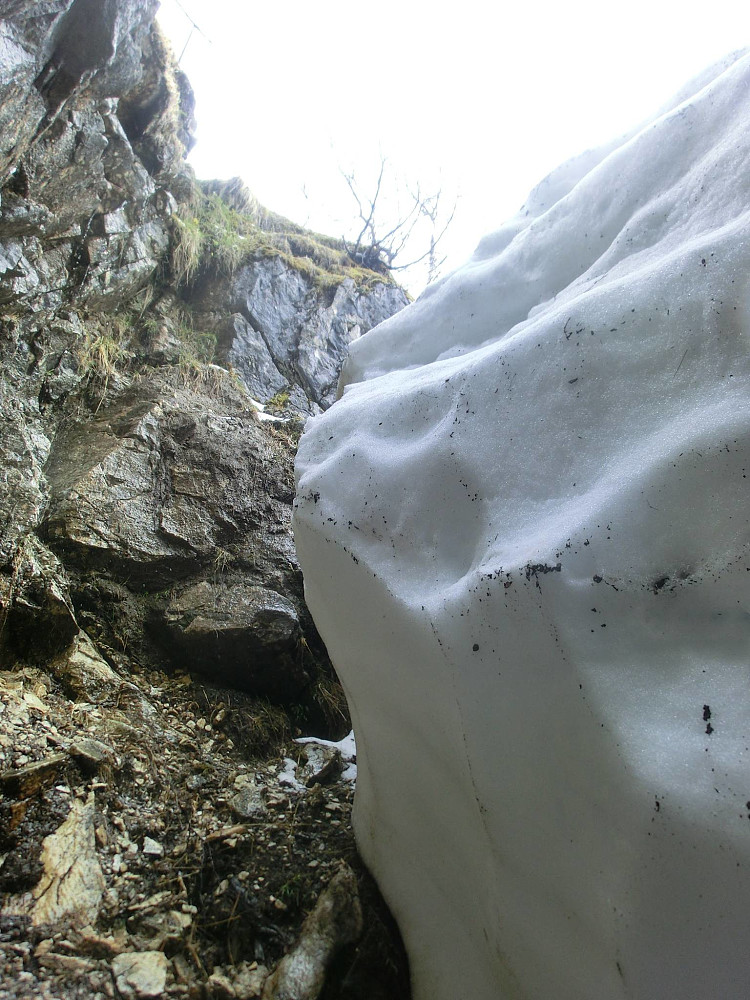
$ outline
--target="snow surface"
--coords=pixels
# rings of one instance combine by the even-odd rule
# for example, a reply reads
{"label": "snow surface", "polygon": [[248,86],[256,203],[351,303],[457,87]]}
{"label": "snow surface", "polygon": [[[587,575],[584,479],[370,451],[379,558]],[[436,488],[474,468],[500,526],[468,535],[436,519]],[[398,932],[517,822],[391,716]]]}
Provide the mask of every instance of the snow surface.
{"label": "snow surface", "polygon": [[750,56],[742,54],[682,93],[681,102],[614,147],[579,158],[539,186],[518,218],[482,242],[468,264],[352,346],[340,402],[309,422],[299,450],[296,536],[310,607],[345,686],[357,735],[358,769],[354,824],[361,848],[402,928],[411,962],[415,1000],[638,1000],[745,999],[750,993],[750,533],[748,526],[750,259]]}
{"label": "snow surface", "polygon": [[341,780],[356,782],[357,774],[355,733],[351,731],[339,741],[331,741],[314,737],[304,737],[296,739],[295,743],[308,745],[308,752],[311,745],[336,749],[341,753],[342,762],[346,765],[341,774]]}

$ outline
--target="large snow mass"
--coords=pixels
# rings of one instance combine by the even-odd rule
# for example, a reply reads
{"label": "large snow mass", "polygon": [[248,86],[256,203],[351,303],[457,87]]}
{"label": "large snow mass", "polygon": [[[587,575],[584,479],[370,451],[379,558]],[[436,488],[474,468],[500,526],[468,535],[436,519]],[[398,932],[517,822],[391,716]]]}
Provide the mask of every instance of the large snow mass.
{"label": "large snow mass", "polygon": [[357,735],[358,769],[355,822],[359,844],[402,928],[410,958],[416,1000],[692,1000],[746,1000],[750,992],[750,547],[748,519],[750,272],[750,56],[741,54],[702,79],[673,106],[626,140],[566,164],[538,187],[518,217],[482,242],[468,264],[352,346],[342,400],[309,423],[299,451],[296,532],[310,607],[347,690]]}

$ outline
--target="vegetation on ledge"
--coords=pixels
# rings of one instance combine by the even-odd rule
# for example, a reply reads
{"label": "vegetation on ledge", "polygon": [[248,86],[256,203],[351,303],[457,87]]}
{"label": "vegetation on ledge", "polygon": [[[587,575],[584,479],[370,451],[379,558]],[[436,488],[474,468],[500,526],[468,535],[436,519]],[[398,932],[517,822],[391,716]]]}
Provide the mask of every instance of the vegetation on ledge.
{"label": "vegetation on ledge", "polygon": [[334,288],[350,277],[359,288],[369,288],[376,284],[396,284],[390,276],[359,266],[353,262],[343,240],[314,233],[260,206],[240,180],[236,178],[227,182],[197,182],[191,199],[182,205],[175,220],[172,255],[172,267],[176,283],[183,286],[192,285],[201,275],[216,272],[231,276],[244,262],[278,255],[289,266],[305,275],[317,289]]}

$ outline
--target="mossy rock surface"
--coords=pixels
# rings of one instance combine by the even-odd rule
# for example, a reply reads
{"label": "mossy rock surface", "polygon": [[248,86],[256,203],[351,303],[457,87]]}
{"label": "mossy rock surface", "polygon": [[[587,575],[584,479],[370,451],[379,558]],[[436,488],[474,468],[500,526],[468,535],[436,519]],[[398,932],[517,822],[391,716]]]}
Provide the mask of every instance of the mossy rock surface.
{"label": "mossy rock surface", "polygon": [[311,232],[260,205],[238,179],[228,182],[200,182],[196,185],[192,199],[182,208],[175,224],[173,256],[173,267],[177,281],[189,285],[203,274],[217,272],[230,275],[243,264],[263,257],[280,256],[288,266],[300,271],[319,289],[335,287],[347,278],[352,279],[357,287],[367,288],[380,283],[395,284],[390,276],[357,265],[350,256],[343,240]]}

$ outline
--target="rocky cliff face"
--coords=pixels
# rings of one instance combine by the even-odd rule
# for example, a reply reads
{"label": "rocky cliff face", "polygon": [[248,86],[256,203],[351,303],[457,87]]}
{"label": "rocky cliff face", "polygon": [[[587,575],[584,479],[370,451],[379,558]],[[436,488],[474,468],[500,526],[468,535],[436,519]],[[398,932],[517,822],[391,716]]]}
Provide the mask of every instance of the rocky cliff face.
{"label": "rocky cliff face", "polygon": [[[300,414],[317,412],[332,400],[341,357],[351,340],[406,303],[400,288],[348,265],[337,242],[314,236],[261,208],[239,182],[197,186],[184,162],[193,132],[193,96],[153,22],[156,2],[62,0],[42,4],[0,3],[3,42],[0,84],[0,355],[2,359],[0,447],[0,661],[37,663],[65,651],[83,630],[117,671],[173,663],[206,671],[323,719],[317,689],[326,675],[325,656],[303,603],[300,576],[289,531],[293,487],[291,464]],[[264,420],[257,402],[266,403],[285,420]]]}
{"label": "rocky cliff face", "polygon": [[[156,0],[0,0],[0,995],[4,999],[179,996],[228,998],[255,997],[331,878],[318,910],[337,926],[308,925],[326,957],[361,930],[356,887],[342,857],[354,866],[363,901],[372,969],[363,988],[360,946],[353,946],[327,997],[404,995],[407,986],[393,987],[393,948],[379,898],[358,862],[347,821],[352,786],[340,780],[341,756],[329,748],[324,762],[288,740],[297,729],[340,738],[349,728],[344,699],[306,608],[290,526],[294,490],[292,462],[303,415],[323,410],[332,399],[342,353],[353,339],[406,303],[403,291],[352,264],[336,241],[313,235],[260,207],[240,181],[197,184],[183,161],[193,132],[193,95],[153,23]],[[267,995],[286,995],[282,968]],[[323,958],[310,974],[320,986]]]}

